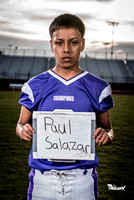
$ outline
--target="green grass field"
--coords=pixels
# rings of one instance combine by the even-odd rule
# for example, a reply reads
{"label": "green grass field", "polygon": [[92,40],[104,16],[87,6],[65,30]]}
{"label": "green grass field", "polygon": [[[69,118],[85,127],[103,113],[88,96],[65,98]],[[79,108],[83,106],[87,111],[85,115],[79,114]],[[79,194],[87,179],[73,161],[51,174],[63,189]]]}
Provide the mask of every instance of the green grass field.
{"label": "green grass field", "polygon": [[[130,200],[134,198],[134,158],[134,147],[133,143],[134,127],[134,96],[117,95],[113,95],[115,105],[113,109],[111,109],[111,118],[113,127],[115,134],[115,139],[111,145],[107,145],[102,147],[97,147],[98,156],[100,161],[100,164],[98,168],[99,180],[99,195],[100,199],[111,200],[121,200],[125,199]],[[20,106],[18,103],[20,92],[0,92],[0,200],[26,200],[26,196],[28,184],[28,174],[30,170],[28,163],[28,155],[32,144],[21,140],[16,136],[15,129],[17,121],[19,116]],[[113,190],[108,191],[108,184],[116,185],[118,187],[126,186],[125,191]]]}

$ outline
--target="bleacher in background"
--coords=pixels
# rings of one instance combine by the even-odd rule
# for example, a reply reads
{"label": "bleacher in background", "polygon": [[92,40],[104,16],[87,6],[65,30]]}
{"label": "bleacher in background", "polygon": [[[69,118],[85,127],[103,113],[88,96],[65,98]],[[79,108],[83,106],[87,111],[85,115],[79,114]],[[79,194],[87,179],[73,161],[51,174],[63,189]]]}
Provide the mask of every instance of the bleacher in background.
{"label": "bleacher in background", "polygon": [[[40,73],[49,69],[52,69],[55,65],[55,59],[52,57],[46,57],[22,56],[18,56],[0,55],[0,79],[21,80],[25,81],[34,76]],[[84,58],[80,58],[80,67],[89,72],[102,78],[111,83],[134,83],[134,60],[126,60],[125,62],[122,60],[98,59]]]}

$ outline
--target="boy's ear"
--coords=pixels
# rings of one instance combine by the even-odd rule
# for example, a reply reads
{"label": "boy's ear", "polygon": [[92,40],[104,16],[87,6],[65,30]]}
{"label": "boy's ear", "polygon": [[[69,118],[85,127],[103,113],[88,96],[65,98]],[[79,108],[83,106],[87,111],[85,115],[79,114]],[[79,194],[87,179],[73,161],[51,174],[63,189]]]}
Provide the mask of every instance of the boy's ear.
{"label": "boy's ear", "polygon": [[85,46],[85,38],[82,38],[82,45],[81,52],[84,50]]}
{"label": "boy's ear", "polygon": [[51,50],[53,53],[53,44],[52,40],[50,40]]}

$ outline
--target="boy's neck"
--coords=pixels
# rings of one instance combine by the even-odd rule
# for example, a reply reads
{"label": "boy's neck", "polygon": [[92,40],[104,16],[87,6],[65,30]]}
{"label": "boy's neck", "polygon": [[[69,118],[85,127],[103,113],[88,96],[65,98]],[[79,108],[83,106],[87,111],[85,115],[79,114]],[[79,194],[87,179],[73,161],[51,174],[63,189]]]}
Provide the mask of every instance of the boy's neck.
{"label": "boy's neck", "polygon": [[58,67],[54,67],[53,70],[54,72],[66,80],[68,80],[74,77],[82,72],[82,71],[80,67],[73,69],[74,68],[70,69],[64,68],[60,69],[62,68],[59,69]]}

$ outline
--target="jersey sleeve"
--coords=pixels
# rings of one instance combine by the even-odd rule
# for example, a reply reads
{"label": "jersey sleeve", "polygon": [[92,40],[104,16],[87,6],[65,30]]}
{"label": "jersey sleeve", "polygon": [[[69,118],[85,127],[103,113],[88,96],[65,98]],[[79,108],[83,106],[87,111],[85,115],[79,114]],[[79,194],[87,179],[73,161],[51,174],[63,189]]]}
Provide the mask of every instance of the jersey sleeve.
{"label": "jersey sleeve", "polygon": [[98,103],[98,107],[97,114],[99,114],[103,112],[107,112],[106,111],[114,106],[114,102],[112,97],[112,93],[111,86],[109,85],[105,87],[101,92],[99,96]]}
{"label": "jersey sleeve", "polygon": [[19,103],[24,106],[30,111],[31,111],[31,112],[35,110],[35,100],[33,94],[33,92],[31,88],[28,83],[25,83],[22,88],[22,91],[20,96]]}

